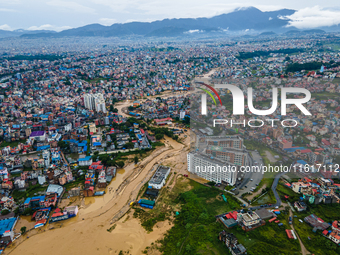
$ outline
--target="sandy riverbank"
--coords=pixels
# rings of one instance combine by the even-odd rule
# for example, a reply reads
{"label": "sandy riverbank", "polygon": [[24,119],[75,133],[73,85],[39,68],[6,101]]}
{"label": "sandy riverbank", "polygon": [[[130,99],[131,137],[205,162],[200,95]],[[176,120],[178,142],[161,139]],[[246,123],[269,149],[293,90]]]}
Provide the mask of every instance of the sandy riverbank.
{"label": "sandy riverbank", "polygon": [[[167,138],[165,143],[167,147],[157,149],[148,157],[142,161],[143,169],[129,165],[122,174],[118,174],[115,181],[111,182],[110,186],[114,192],[105,194],[104,197],[90,198],[85,200],[84,208],[80,209],[79,215],[73,219],[58,223],[50,224],[38,231],[28,233],[29,238],[22,237],[5,250],[5,254],[31,254],[38,255],[48,253],[52,255],[56,254],[118,254],[120,250],[126,251],[129,250],[130,254],[140,255],[145,248],[158,239],[171,227],[168,223],[164,222],[155,227],[154,231],[149,234],[141,227],[139,221],[131,217],[124,222],[125,216],[116,222],[116,228],[111,232],[107,231],[114,216],[124,209],[129,202],[137,197],[138,192],[141,186],[150,178],[154,164],[158,163],[165,159],[164,165],[168,162],[172,162],[174,168],[178,168],[182,172],[186,168],[184,155],[183,151],[184,145]],[[125,185],[119,186],[126,181]],[[118,187],[122,188],[115,192]],[[55,229],[50,229],[53,225]]]}

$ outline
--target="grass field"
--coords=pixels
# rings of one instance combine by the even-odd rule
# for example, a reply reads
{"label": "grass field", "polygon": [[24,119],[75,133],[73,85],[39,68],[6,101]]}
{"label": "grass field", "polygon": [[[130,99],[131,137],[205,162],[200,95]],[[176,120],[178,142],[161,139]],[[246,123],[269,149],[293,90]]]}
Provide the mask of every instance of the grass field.
{"label": "grass field", "polygon": [[278,215],[277,217],[284,226],[278,226],[278,224],[273,222],[269,224],[268,220],[265,225],[248,232],[244,232],[240,227],[235,227],[231,229],[225,230],[235,234],[239,241],[241,243],[245,246],[249,255],[267,254],[271,255],[284,254],[300,254],[300,246],[298,240],[288,239],[286,234],[285,229],[290,229],[290,225],[288,223],[288,211],[282,211],[282,214]]}
{"label": "grass field", "polygon": [[296,193],[291,189],[285,186],[283,182],[281,180],[278,185],[276,191],[277,189],[278,194],[279,194],[282,201],[285,201],[287,199],[284,196],[289,196],[289,198],[287,200],[293,203],[298,200],[301,195],[300,195]]}
{"label": "grass field", "polygon": [[333,220],[338,220],[338,217],[340,208],[340,204],[320,204],[318,205],[308,205],[308,210],[302,213],[295,212],[294,214],[298,217],[294,217],[294,225],[295,229],[299,235],[307,250],[314,254],[331,255],[340,254],[340,247],[336,245],[328,239],[322,236],[320,229],[315,234],[312,230],[313,228],[303,221],[303,223],[299,222],[299,219],[303,220],[307,215],[314,214],[330,224]]}
{"label": "grass field", "polygon": [[[221,224],[216,222],[215,215],[230,211],[234,209],[239,209],[239,202],[229,194],[223,193],[227,199],[226,203],[221,196],[221,191],[213,187],[208,187],[196,182],[183,177],[179,177],[174,187],[171,191],[167,189],[162,192],[161,196],[158,200],[154,210],[148,212],[148,215],[141,216],[142,224],[147,220],[142,217],[150,217],[156,220],[166,209],[166,217],[173,220],[174,226],[169,230],[160,244],[159,248],[163,254],[206,254],[208,255],[229,254],[228,250],[217,238],[219,233],[223,228]],[[179,216],[174,216],[176,211],[179,212]]]}
{"label": "grass field", "polygon": [[[216,220],[214,216],[223,213],[239,208],[239,203],[230,194],[224,194],[227,198],[227,203],[222,200],[220,193],[221,191],[213,187],[211,188],[205,186],[198,183],[180,178],[177,182],[172,192],[160,199],[157,206],[164,207],[165,204],[177,207],[180,214],[174,218],[174,225],[166,234],[164,238],[160,243],[160,251],[164,254],[172,255],[173,254],[208,254],[206,255],[230,254],[227,248],[217,239],[219,232],[223,230],[224,226]],[[288,221],[288,211],[287,213],[278,216],[281,221],[285,225],[280,227],[274,223],[267,223],[266,225],[246,233],[239,227],[225,230],[235,234],[239,240],[239,242],[245,246],[248,254],[252,255],[267,254],[271,255],[290,254],[299,254],[300,250],[299,244],[297,240],[288,240],[285,229],[290,228]]]}
{"label": "grass field", "polygon": [[340,253],[340,249],[339,247],[337,248],[335,244],[328,239],[322,236],[320,232],[314,233],[311,226],[304,222],[302,223],[297,220],[300,218],[294,218],[294,226],[296,231],[300,237],[301,240],[305,246],[308,251],[314,253],[312,254],[329,255],[335,255]]}
{"label": "grass field", "polygon": [[337,93],[323,92],[319,92],[321,93],[312,93],[312,98],[316,98],[318,100],[324,100],[332,98],[338,98],[339,96],[339,94]]}
{"label": "grass field", "polygon": [[0,148],[3,148],[8,146],[13,147],[19,146],[17,145],[20,143],[24,143],[27,141],[25,140],[17,140],[19,141],[14,141],[10,142],[2,141],[0,145]]}

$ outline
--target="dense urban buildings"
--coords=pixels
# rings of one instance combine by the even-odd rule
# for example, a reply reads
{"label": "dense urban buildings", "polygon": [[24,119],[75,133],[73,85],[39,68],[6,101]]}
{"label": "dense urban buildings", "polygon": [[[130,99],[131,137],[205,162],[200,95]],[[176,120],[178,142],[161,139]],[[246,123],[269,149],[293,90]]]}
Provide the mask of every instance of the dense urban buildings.
{"label": "dense urban buildings", "polygon": [[[130,36],[119,38],[87,37],[54,38],[1,38],[0,51],[0,199],[1,214],[0,225],[1,247],[12,249],[11,243],[19,240],[13,254],[37,239],[48,246],[81,239],[84,247],[78,247],[80,252],[88,251],[105,253],[101,247],[107,247],[121,254],[138,254],[149,252],[136,247],[144,246],[156,250],[155,245],[166,254],[198,254],[200,248],[239,254],[271,254],[267,247],[293,254],[299,252],[303,244],[312,254],[322,254],[317,246],[329,248],[330,255],[339,253],[340,229],[336,213],[340,203],[340,189],[338,167],[340,156],[340,70],[339,35],[335,33],[312,32],[291,34],[221,37],[204,37],[164,38],[160,40],[145,37],[131,40]],[[244,115],[233,115],[233,100],[231,92],[216,88],[217,95],[207,98],[207,116],[201,114],[201,95],[213,91],[199,81],[213,87],[217,84],[229,84],[239,87],[247,100],[249,86],[253,88],[253,102],[257,110],[268,110],[271,106],[273,88],[304,88],[311,92],[311,99],[303,105],[313,115],[307,116],[293,105],[288,105],[284,116],[279,105],[269,116],[256,115],[246,106]],[[143,236],[157,228],[163,241],[157,242]],[[286,172],[265,172],[261,170],[282,167],[290,169]],[[143,244],[126,245],[134,238],[131,228]],[[287,97],[300,100],[300,95],[291,92]],[[213,120],[228,120],[214,127]],[[65,238],[55,237],[56,227]],[[246,168],[260,170],[257,172],[241,172]],[[92,241],[98,242],[98,247],[89,247]],[[286,127],[294,121],[298,122],[296,127]],[[244,231],[250,240],[243,243]],[[163,228],[170,231],[163,238]],[[62,225],[64,219],[71,223]],[[197,239],[202,245],[196,246]]]}

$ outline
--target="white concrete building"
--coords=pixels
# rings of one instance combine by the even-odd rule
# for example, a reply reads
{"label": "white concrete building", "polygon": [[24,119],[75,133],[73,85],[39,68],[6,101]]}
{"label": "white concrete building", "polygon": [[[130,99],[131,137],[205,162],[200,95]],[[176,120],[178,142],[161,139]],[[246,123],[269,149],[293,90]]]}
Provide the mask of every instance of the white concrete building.
{"label": "white concrete building", "polygon": [[92,158],[91,156],[87,156],[83,158],[79,158],[78,160],[79,164],[79,166],[90,166],[93,162],[92,163]]}
{"label": "white concrete building", "polygon": [[45,167],[47,168],[51,165],[50,158],[50,152],[48,150],[44,150],[42,154],[42,156],[44,160]]}
{"label": "white concrete building", "polygon": [[39,176],[38,177],[38,182],[41,186],[42,185],[46,183],[46,177],[43,175]]}
{"label": "white concrete building", "polygon": [[157,169],[156,171],[150,180],[148,184],[148,186],[150,186],[155,189],[160,189],[164,186],[166,182],[166,178],[167,178],[170,172],[170,167],[165,167],[167,166],[160,165]]}
{"label": "white concrete building", "polygon": [[102,112],[105,113],[107,112],[105,102],[105,98],[104,100],[103,94],[99,93],[95,94],[86,94],[84,97],[84,102],[85,108],[89,109],[90,110],[94,110],[98,112]]}
{"label": "white concrete building", "polygon": [[231,185],[235,185],[236,182],[238,166],[230,164],[214,158],[205,155],[200,153],[190,153],[187,155],[188,171],[196,175],[209,181],[212,181],[216,183],[221,183],[223,180]]}

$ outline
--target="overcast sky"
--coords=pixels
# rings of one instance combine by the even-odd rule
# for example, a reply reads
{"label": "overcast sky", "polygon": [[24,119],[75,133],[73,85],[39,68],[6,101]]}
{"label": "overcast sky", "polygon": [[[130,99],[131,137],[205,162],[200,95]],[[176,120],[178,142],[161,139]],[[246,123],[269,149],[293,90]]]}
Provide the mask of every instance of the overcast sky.
{"label": "overcast sky", "polygon": [[340,24],[340,0],[328,0],[324,1],[316,0],[258,0],[254,1],[240,0],[235,1],[233,0],[0,0],[0,29],[11,30],[20,28],[33,30],[42,29],[54,30],[58,31],[74,27],[84,26],[88,24],[99,23],[103,25],[110,25],[114,23],[124,23],[132,21],[149,21],[160,20],[166,18],[185,18],[208,17],[230,12],[239,7],[244,7],[253,6],[263,11],[277,10],[284,8],[299,10],[289,18],[293,20],[291,25],[301,28],[311,28],[326,25]]}

